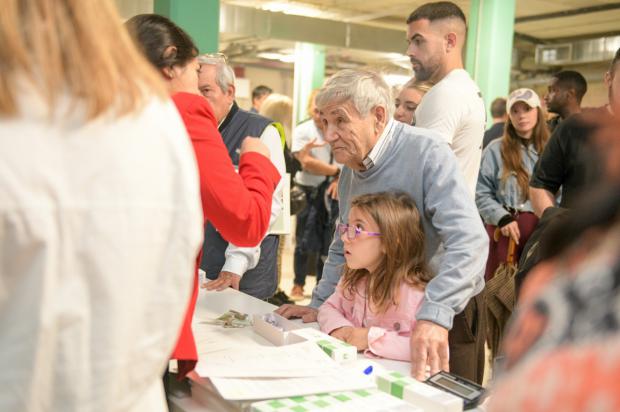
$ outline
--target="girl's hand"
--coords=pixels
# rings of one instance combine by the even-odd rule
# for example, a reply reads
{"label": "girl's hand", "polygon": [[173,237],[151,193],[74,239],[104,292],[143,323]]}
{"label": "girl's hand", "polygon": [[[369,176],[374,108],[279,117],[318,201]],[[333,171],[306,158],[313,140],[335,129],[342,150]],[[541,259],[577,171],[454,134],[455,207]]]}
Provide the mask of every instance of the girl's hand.
{"label": "girl's hand", "polygon": [[519,243],[520,233],[518,225],[519,224],[515,221],[512,222],[500,228],[502,235],[503,235],[507,237],[511,237],[517,246]]}
{"label": "girl's hand", "polygon": [[330,333],[330,336],[334,337],[345,342],[348,342],[348,338],[349,339],[354,328],[353,327],[345,326],[346,327],[341,327],[337,329],[336,329]]}
{"label": "girl's hand", "polygon": [[368,349],[368,336],[369,328],[353,328],[348,339],[346,342],[356,347],[358,351],[363,351]]}

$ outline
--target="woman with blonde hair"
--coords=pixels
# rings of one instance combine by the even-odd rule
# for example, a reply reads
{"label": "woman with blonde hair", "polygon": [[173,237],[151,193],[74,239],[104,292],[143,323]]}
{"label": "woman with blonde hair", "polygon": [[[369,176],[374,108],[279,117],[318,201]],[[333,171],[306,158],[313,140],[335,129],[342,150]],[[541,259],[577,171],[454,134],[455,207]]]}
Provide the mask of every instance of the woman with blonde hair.
{"label": "woman with blonde hair", "polygon": [[111,0],[3,0],[0,16],[0,195],[0,360],[0,411],[165,411],[166,407],[161,376],[178,335],[191,286],[191,274],[202,239],[202,216],[194,153],[174,104],[168,99],[164,82],[134,47]]}
{"label": "woman with blonde hair", "polygon": [[293,105],[292,99],[284,95],[276,93],[272,93],[263,101],[260,109],[259,114],[278,123],[283,127],[282,131],[284,134],[286,144],[291,148],[291,133],[292,127]]}
{"label": "woman with blonde hair", "polygon": [[431,83],[424,81],[419,81],[414,78],[412,78],[401,88],[395,100],[395,105],[396,109],[394,113],[394,119],[410,125],[415,125],[415,110],[420,103],[424,95],[431,89],[432,85]]}
{"label": "woman with blonde hair", "polygon": [[[524,88],[515,90],[509,95],[507,103],[508,120],[506,124],[503,137],[492,141],[483,152],[476,190],[476,203],[480,214],[486,224],[490,240],[490,247],[485,274],[487,280],[491,277],[501,262],[505,261],[508,250],[509,238],[516,244],[515,261],[518,261],[522,249],[533,230],[538,220],[534,214],[528,193],[529,182],[532,171],[549,138],[544,111],[539,97],[533,90]],[[501,233],[499,238],[494,234]]]}

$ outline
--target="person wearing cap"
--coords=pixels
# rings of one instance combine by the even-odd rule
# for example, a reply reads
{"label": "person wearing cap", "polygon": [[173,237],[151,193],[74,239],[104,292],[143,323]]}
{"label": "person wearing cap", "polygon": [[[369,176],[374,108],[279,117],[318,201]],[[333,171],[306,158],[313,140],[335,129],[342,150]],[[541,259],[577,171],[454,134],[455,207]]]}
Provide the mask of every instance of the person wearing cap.
{"label": "person wearing cap", "polygon": [[[491,142],[483,152],[480,170],[476,188],[476,205],[486,225],[490,240],[489,254],[484,278],[489,279],[501,262],[505,261],[510,237],[516,244],[515,257],[517,261],[525,243],[538,222],[528,196],[528,184],[535,165],[549,138],[549,134],[539,96],[532,89],[522,88],[514,91],[509,95],[507,103],[508,120],[503,136]],[[498,227],[502,236],[495,242],[493,234]]]}

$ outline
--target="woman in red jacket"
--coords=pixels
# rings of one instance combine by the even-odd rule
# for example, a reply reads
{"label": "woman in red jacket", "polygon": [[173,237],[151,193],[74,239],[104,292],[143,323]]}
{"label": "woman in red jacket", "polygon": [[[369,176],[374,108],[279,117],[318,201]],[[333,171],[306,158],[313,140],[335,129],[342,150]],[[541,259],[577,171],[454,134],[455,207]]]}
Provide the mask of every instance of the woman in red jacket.
{"label": "woman in red jacket", "polygon": [[[160,72],[167,82],[170,93],[186,126],[195,151],[200,176],[201,194],[205,223],[208,219],[226,240],[240,246],[255,246],[261,241],[269,226],[272,194],[280,179],[280,175],[269,159],[269,150],[256,138],[246,138],[242,145],[238,175],[236,172],[217,128],[217,123],[210,105],[198,91],[198,72],[200,67],[196,58],[198,51],[189,35],[167,18],[156,14],[143,14],[135,16],[127,22],[127,26],[148,59]],[[201,258],[200,253],[197,258],[193,294],[188,308],[179,340],[171,358],[179,360],[179,375],[183,376],[194,368],[197,359],[197,353],[191,327],[191,322],[198,291],[197,284],[197,271]]]}

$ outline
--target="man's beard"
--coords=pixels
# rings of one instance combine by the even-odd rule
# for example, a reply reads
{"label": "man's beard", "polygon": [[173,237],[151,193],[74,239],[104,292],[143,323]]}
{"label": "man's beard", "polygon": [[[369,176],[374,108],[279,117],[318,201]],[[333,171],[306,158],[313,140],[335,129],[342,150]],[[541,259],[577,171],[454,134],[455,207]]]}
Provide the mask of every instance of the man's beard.
{"label": "man's beard", "polygon": [[[423,81],[428,81],[437,71],[439,67],[439,64],[434,64],[430,63],[425,66],[418,60],[410,58],[412,64],[412,68],[415,74],[416,80]],[[413,68],[414,62],[417,66],[417,68]]]}

